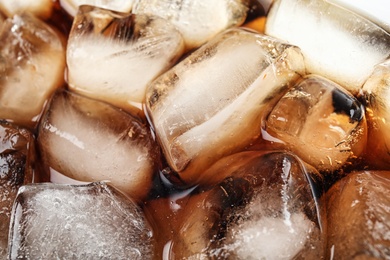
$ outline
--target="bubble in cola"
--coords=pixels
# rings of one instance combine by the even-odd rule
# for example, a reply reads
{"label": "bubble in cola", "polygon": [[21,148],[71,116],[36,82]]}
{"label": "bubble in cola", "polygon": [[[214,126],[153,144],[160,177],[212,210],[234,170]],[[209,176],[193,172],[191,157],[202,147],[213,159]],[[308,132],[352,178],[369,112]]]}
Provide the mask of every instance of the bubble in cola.
{"label": "bubble in cola", "polygon": [[241,25],[245,20],[248,9],[248,0],[225,0],[203,1],[194,1],[190,0],[174,1],[144,0],[134,0],[133,8],[132,12],[138,14],[145,14],[158,16],[168,20],[174,24],[184,37],[185,44],[187,49],[193,49],[200,46],[204,43],[212,38],[219,33],[228,28]]}
{"label": "bubble in cola", "polygon": [[184,47],[181,35],[169,22],[161,18],[137,14],[121,13],[90,6],[81,6],[74,20],[68,41],[67,54],[67,76],[70,89],[86,96],[105,101],[123,109],[132,111],[134,106],[140,107],[144,99],[147,84],[164,71],[174,64],[181,55]]}
{"label": "bubble in cola", "polygon": [[19,191],[16,199],[12,214],[9,250],[9,259],[29,258],[34,259],[151,259],[153,250],[153,234],[139,207],[127,197],[105,183],[100,182],[87,185],[36,184],[23,186]]}
{"label": "bubble in cola", "polygon": [[305,63],[308,72],[321,75],[338,83],[354,94],[357,94],[360,88],[371,73],[375,65],[385,60],[390,54],[390,34],[377,25],[357,14],[323,0],[276,0],[272,6],[267,18],[265,33],[288,42],[299,47],[305,57]]}
{"label": "bubble in cola", "polygon": [[374,71],[362,88],[366,106],[369,128],[369,132],[366,156],[368,159],[370,164],[381,169],[388,169],[390,165],[390,155],[389,151],[390,147],[390,137],[389,133],[390,129],[390,71],[390,59],[385,62],[377,65]]}
{"label": "bubble in cola", "polygon": [[243,152],[224,158],[211,168],[215,175],[227,176],[225,179],[211,188],[200,188],[191,193],[188,200],[179,211],[177,219],[179,224],[171,244],[171,251],[172,259],[319,259],[323,258],[324,240],[322,230],[324,224],[322,211],[318,200],[321,187],[319,173],[313,168],[302,163],[298,158],[291,154],[282,152]]}
{"label": "bubble in cola", "polygon": [[18,188],[25,184],[33,181],[33,172],[32,165],[34,154],[34,144],[33,135],[27,130],[13,125],[0,120],[0,258],[5,260],[8,241],[8,235],[11,213],[13,202],[17,194]]}
{"label": "bubble in cola", "polygon": [[390,201],[388,194],[390,187],[390,172],[386,171],[363,171],[361,172],[353,172],[332,186],[326,195],[327,205],[328,239],[327,250],[327,258],[332,259],[388,259],[390,256],[390,242],[389,238],[390,230],[390,213],[389,209]]}
{"label": "bubble in cola", "polygon": [[272,109],[265,119],[264,129],[268,134],[284,143],[284,148],[288,148],[309,164],[323,171],[333,171],[339,169],[348,162],[361,155],[366,144],[367,138],[367,127],[363,105],[351,94],[335,83],[322,77],[315,75],[309,75],[286,93]]}
{"label": "bubble in cola", "polygon": [[155,167],[159,157],[159,153],[149,129],[140,118],[135,117],[107,104],[78,95],[61,89],[54,95],[43,117],[39,128],[38,141],[46,172],[55,171],[76,180],[89,182],[94,181],[107,181],[134,199],[144,198],[150,189]]}
{"label": "bubble in cola", "polygon": [[146,96],[146,105],[167,161],[174,171],[178,172],[183,181],[187,183],[196,183],[200,176],[209,166],[222,157],[238,151],[248,145],[260,135],[261,116],[267,106],[274,103],[304,71],[303,60],[298,48],[280,42],[276,39],[241,29],[232,29],[221,34],[197,50],[170,70],[155,80],[148,88]]}
{"label": "bubble in cola", "polygon": [[49,97],[57,88],[63,84],[63,73],[65,66],[65,50],[61,39],[57,33],[44,23],[30,14],[24,13],[5,20],[3,25],[0,29],[0,118],[7,119],[23,126],[34,127],[42,111],[44,104]]}

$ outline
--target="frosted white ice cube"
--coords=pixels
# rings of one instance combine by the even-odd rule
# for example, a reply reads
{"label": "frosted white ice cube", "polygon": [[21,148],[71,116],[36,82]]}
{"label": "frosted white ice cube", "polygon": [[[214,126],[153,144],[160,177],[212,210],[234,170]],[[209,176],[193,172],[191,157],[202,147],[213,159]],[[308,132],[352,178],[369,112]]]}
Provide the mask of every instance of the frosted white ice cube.
{"label": "frosted white ice cube", "polygon": [[53,5],[54,2],[51,0],[36,0],[32,1],[20,0],[1,0],[0,3],[0,10],[10,17],[16,14],[21,14],[19,13],[27,12],[39,17],[45,19],[49,18],[52,13]]}
{"label": "frosted white ice cube", "polygon": [[125,12],[129,13],[131,10],[134,1],[132,0],[109,0],[111,1],[103,0],[59,0],[59,1],[61,5],[65,10],[67,12],[72,16],[75,17],[80,6],[85,5],[89,5],[107,9],[120,12]]}
{"label": "frosted white ice cube", "polygon": [[180,177],[186,182],[196,182],[204,170],[218,159],[233,152],[244,148],[260,135],[260,125],[263,111],[268,104],[282,95],[288,88],[290,83],[297,79],[304,72],[303,59],[298,48],[284,44],[274,39],[241,29],[232,29],[220,35],[209,42],[153,82],[148,88],[146,100],[148,111],[168,162],[174,171],[179,172]]}
{"label": "frosted white ice cube", "polygon": [[89,6],[82,6],[79,13],[75,18],[68,42],[67,51],[68,82],[71,89],[89,97],[105,101],[130,111],[133,105],[140,107],[144,99],[147,84],[164,71],[168,69],[181,56],[183,49],[183,41],[179,32],[168,22],[161,18],[139,15],[120,13]]}
{"label": "frosted white ice cube", "polygon": [[89,185],[61,185],[48,183],[42,184],[27,185],[20,188],[14,206],[11,219],[9,251],[8,259],[17,259],[21,258],[28,259],[151,259],[153,255],[153,233],[140,208],[131,200],[105,183],[93,183]]}
{"label": "frosted white ice cube", "polygon": [[158,153],[150,132],[146,125],[140,120],[125,113],[107,104],[76,95],[69,92],[64,91],[56,93],[43,117],[40,125],[38,141],[45,164],[45,168],[49,171],[51,168],[58,172],[76,180],[89,182],[94,181],[108,181],[115,187],[135,199],[144,198],[151,186],[156,163],[158,159]]}
{"label": "frosted white ice cube", "polygon": [[266,34],[282,39],[301,48],[308,72],[318,74],[328,78],[340,84],[355,95],[373,70],[375,65],[385,60],[390,54],[390,35],[376,24],[350,11],[322,0],[277,0],[271,8],[266,25]]}
{"label": "frosted white ice cube", "polygon": [[187,48],[192,49],[198,47],[217,34],[230,27],[241,25],[244,22],[248,8],[246,0],[217,0],[209,1],[201,0],[197,1],[189,0],[176,1],[172,0],[134,0],[133,13],[141,13],[159,16],[168,20],[174,24],[182,34]]}

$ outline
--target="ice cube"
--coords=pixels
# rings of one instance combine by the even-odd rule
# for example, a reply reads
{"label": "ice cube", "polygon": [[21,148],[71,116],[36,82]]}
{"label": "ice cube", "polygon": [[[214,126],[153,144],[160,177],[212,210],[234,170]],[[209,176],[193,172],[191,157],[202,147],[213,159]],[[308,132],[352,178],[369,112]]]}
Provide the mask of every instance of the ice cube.
{"label": "ice cube", "polygon": [[264,129],[268,134],[284,142],[287,148],[291,150],[308,163],[320,170],[331,171],[338,169],[353,159],[361,155],[365,147],[367,139],[367,127],[363,105],[351,94],[341,88],[338,84],[316,75],[310,75],[305,77],[302,81],[291,89],[281,98],[268,115],[265,120]]}
{"label": "ice cube", "polygon": [[148,88],[146,98],[147,109],[168,162],[174,171],[178,172],[183,181],[190,183],[195,183],[202,173],[206,169],[219,158],[244,148],[260,135],[260,127],[262,114],[267,104],[272,103],[286,91],[292,82],[299,78],[299,74],[304,74],[303,60],[298,48],[284,44],[272,38],[241,29],[232,29],[225,32],[203,46],[153,82]]}
{"label": "ice cube", "polygon": [[1,120],[0,123],[0,258],[5,260],[7,252],[8,236],[10,220],[12,206],[19,187],[27,183],[32,182],[33,178],[33,171],[32,167],[34,150],[33,149],[33,135],[28,130],[14,126]]}
{"label": "ice cube", "polygon": [[44,115],[39,128],[38,141],[46,169],[50,168],[73,179],[81,181],[110,181],[113,186],[135,199],[144,198],[149,191],[151,186],[156,164],[159,158],[158,149],[151,135],[149,128],[138,118],[132,116],[105,103],[94,100],[66,91],[60,91],[55,94]]}
{"label": "ice cube", "polygon": [[132,259],[152,259],[153,253],[153,233],[140,208],[131,200],[105,183],[93,183],[89,185],[63,185],[46,183],[42,184],[28,185],[21,187],[16,198],[13,210],[10,230],[9,259]]}
{"label": "ice cube", "polygon": [[6,119],[25,126],[34,127],[42,111],[43,107],[49,96],[53,93],[56,88],[62,86],[64,79],[63,75],[65,66],[65,50],[60,36],[46,24],[29,14],[26,13],[8,18],[4,23],[0,31],[0,118]]}
{"label": "ice cube", "polygon": [[217,259],[321,259],[324,255],[324,240],[322,228],[325,223],[322,219],[324,212],[319,203],[320,191],[321,186],[319,174],[315,169],[302,163],[298,158],[291,154],[282,152],[244,152],[222,159],[217,166],[213,166],[214,173],[227,176],[223,181],[211,188],[199,188],[193,192],[178,214],[179,228],[173,236],[171,254],[180,259],[204,259],[208,258]]}
{"label": "ice cube", "polygon": [[388,259],[390,255],[390,200],[388,194],[390,187],[390,172],[386,171],[364,171],[351,173],[346,177],[335,184],[327,193],[327,207],[328,237],[327,251],[328,259]]}
{"label": "ice cube", "polygon": [[133,12],[159,16],[168,20],[174,24],[183,35],[187,49],[193,49],[201,45],[222,31],[230,27],[241,25],[245,20],[248,8],[247,6],[249,1],[245,0],[225,0],[203,1],[195,1],[189,0],[179,1],[167,0],[163,1],[157,0],[134,0]]}
{"label": "ice cube", "polygon": [[368,80],[367,80],[362,89],[366,105],[368,126],[369,126],[366,158],[367,157],[370,164],[381,169],[389,169],[390,163],[390,155],[389,151],[390,143],[390,133],[389,135],[390,127],[390,60],[388,60],[381,64],[377,65],[374,71]]}
{"label": "ice cube", "polygon": [[74,20],[68,43],[67,52],[68,82],[71,89],[89,97],[105,101],[127,110],[132,110],[134,105],[140,107],[144,100],[146,85],[161,73],[169,68],[181,56],[183,49],[183,41],[179,32],[168,22],[163,19],[149,16],[120,13],[90,6],[82,6]]}
{"label": "ice cube", "polygon": [[372,72],[375,65],[385,60],[390,54],[390,35],[380,27],[368,20],[350,11],[322,0],[277,0],[271,8],[266,25],[266,34],[285,40],[301,48],[302,52],[305,57],[306,66],[309,73],[319,74],[340,84],[355,95],[359,89]]}
{"label": "ice cube", "polygon": [[0,11],[4,12],[8,17],[12,17],[13,15],[18,14],[25,12],[27,12],[39,17],[45,19],[49,18],[52,13],[53,3],[55,3],[51,0],[36,0],[32,1],[20,0],[1,0],[0,3]]}
{"label": "ice cube", "polygon": [[64,8],[72,17],[76,16],[78,9],[83,5],[87,5],[94,6],[119,12],[124,12],[128,13],[132,10],[133,0],[109,0],[111,1],[103,0],[59,0],[60,3],[63,9]]}

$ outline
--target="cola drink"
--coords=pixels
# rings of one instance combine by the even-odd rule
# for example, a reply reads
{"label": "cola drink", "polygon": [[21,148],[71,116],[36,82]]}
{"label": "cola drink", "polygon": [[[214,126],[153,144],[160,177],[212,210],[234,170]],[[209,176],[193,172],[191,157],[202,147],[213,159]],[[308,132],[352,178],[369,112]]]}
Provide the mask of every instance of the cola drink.
{"label": "cola drink", "polygon": [[363,9],[353,0],[277,0],[159,1],[41,0],[30,3],[20,0],[0,0],[0,219],[0,257],[9,259],[26,258],[74,258],[97,259],[109,258],[156,259],[311,259],[390,258],[388,235],[390,223],[388,209],[389,172],[388,121],[390,111],[388,103],[390,39],[388,18],[373,10],[387,10],[390,4],[374,1]]}

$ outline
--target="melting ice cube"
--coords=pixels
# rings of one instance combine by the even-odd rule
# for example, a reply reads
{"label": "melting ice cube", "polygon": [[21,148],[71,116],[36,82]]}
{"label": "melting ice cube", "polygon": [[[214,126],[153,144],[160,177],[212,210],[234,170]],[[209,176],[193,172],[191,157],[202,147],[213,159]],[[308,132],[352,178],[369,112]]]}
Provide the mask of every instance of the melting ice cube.
{"label": "melting ice cube", "polygon": [[390,165],[390,111],[390,60],[376,66],[374,71],[362,88],[366,105],[368,124],[369,128],[368,135],[367,151],[366,156],[369,160],[371,164],[382,169],[387,169]]}
{"label": "melting ice cube", "polygon": [[265,33],[284,40],[301,48],[308,72],[322,75],[340,84],[355,95],[371,73],[375,65],[385,60],[390,54],[390,34],[372,22],[350,11],[322,0],[277,0],[273,5],[268,16]]}
{"label": "melting ice cube", "polygon": [[335,184],[326,194],[327,206],[328,239],[327,250],[327,259],[387,259],[390,255],[390,240],[389,236],[390,232],[390,200],[388,194],[390,187],[390,172],[386,171],[366,171],[352,173]]}
{"label": "melting ice cube", "polygon": [[27,12],[39,17],[45,19],[49,18],[52,13],[53,3],[55,3],[51,0],[36,0],[32,1],[18,0],[3,0],[1,1],[0,2],[0,10],[5,13],[8,17],[25,12]]}
{"label": "melting ice cube", "polygon": [[14,122],[31,127],[35,126],[37,120],[47,99],[55,90],[63,84],[63,76],[65,65],[65,51],[62,41],[56,32],[55,32],[46,24],[29,14],[20,14],[7,19],[0,30],[0,118],[7,119]]}
{"label": "melting ice cube", "polygon": [[366,144],[367,138],[367,129],[363,105],[351,94],[342,89],[338,84],[316,75],[311,75],[306,77],[298,84],[292,88],[281,98],[268,115],[265,121],[265,131],[272,136],[283,141],[286,145],[308,163],[321,170],[327,170],[331,171],[341,167],[348,161],[361,155]]}
{"label": "melting ice cube", "polygon": [[83,5],[89,5],[98,7],[115,11],[120,12],[125,12],[129,13],[131,10],[133,4],[133,0],[109,0],[111,1],[103,0],[59,0],[60,3],[63,8],[72,16],[76,16],[78,9]]}
{"label": "melting ice cube", "polygon": [[224,0],[202,1],[195,1],[189,0],[177,1],[167,0],[169,1],[151,0],[134,0],[133,12],[159,16],[168,20],[174,24],[182,34],[187,48],[192,49],[198,47],[210,39],[217,34],[230,27],[241,25],[245,20],[248,8],[247,6],[249,1],[243,0]]}
{"label": "melting ice cube", "polygon": [[16,127],[6,122],[0,121],[0,258],[5,260],[7,251],[9,225],[13,202],[17,194],[18,188],[24,184],[31,182],[33,179],[32,165],[33,161],[32,157],[34,152],[33,147],[33,135],[26,129]]}
{"label": "melting ice cube", "polygon": [[321,184],[319,174],[314,168],[304,164],[292,154],[280,152],[244,152],[224,158],[211,168],[216,174],[227,176],[224,180],[210,189],[206,188],[195,190],[178,214],[179,228],[172,241],[172,255],[181,259],[185,258],[202,259],[202,257],[220,259],[319,259],[324,257],[324,241],[321,229],[324,223],[322,219],[324,212],[318,201]]}
{"label": "melting ice cube", "polygon": [[144,100],[146,85],[161,73],[169,68],[181,56],[183,49],[183,41],[181,35],[170,23],[163,19],[139,14],[139,15],[120,13],[90,6],[82,6],[74,20],[68,43],[67,52],[68,82],[71,89],[90,97],[105,101],[127,110],[132,110],[133,105],[140,106]]}
{"label": "melting ice cube", "polygon": [[149,191],[156,164],[158,160],[158,149],[147,126],[142,121],[107,104],[87,98],[65,91],[60,91],[55,94],[44,115],[40,126],[38,140],[46,168],[50,168],[71,178],[81,181],[110,181],[112,185],[135,199],[143,198]]}
{"label": "melting ice cube", "polygon": [[104,183],[93,183],[89,185],[63,185],[46,183],[42,184],[28,185],[21,187],[16,198],[12,214],[9,249],[9,259],[27,258],[32,259],[151,259],[153,254],[153,242],[152,231],[139,207],[131,200]]}
{"label": "melting ice cube", "polygon": [[266,105],[280,97],[299,76],[304,73],[303,60],[298,48],[284,44],[272,38],[240,29],[232,29],[220,35],[197,50],[188,57],[157,79],[147,89],[146,104],[156,132],[168,162],[174,171],[179,172],[181,178],[188,183],[195,183],[202,172],[218,159],[233,152],[244,148],[260,135],[261,118]]}

